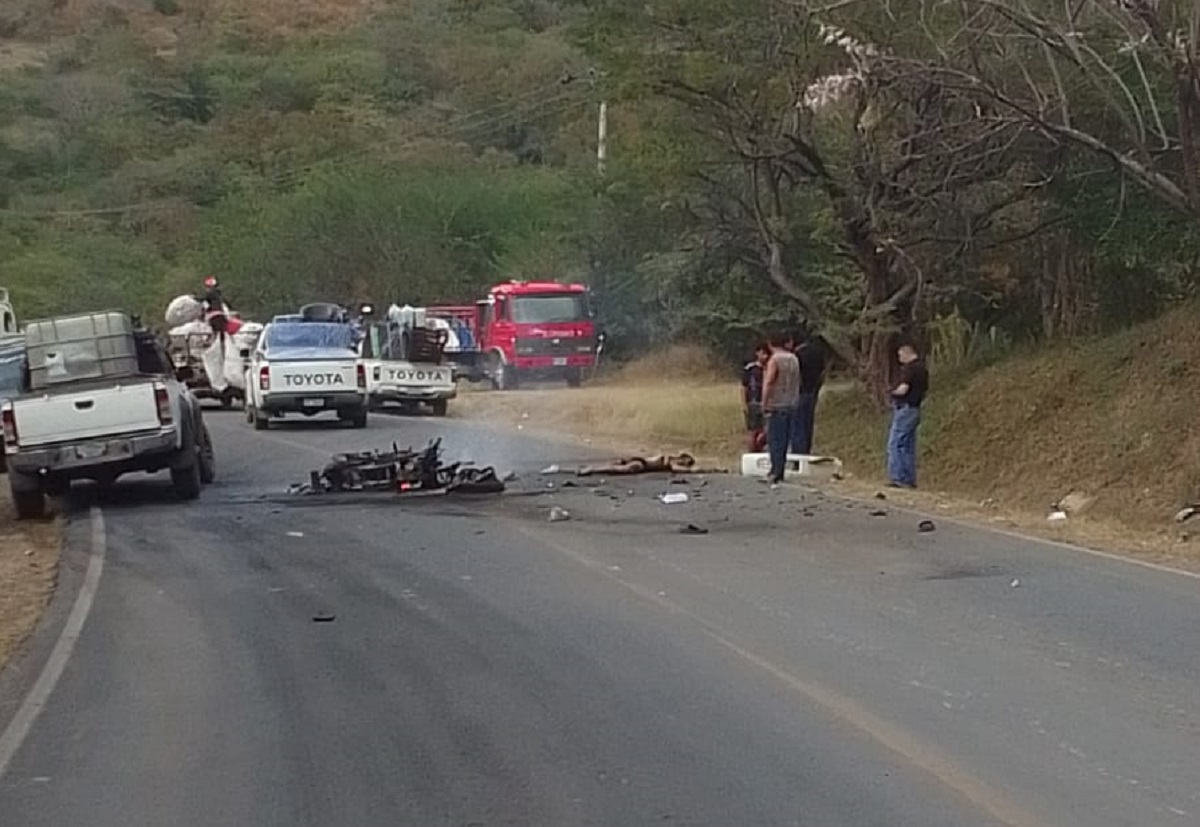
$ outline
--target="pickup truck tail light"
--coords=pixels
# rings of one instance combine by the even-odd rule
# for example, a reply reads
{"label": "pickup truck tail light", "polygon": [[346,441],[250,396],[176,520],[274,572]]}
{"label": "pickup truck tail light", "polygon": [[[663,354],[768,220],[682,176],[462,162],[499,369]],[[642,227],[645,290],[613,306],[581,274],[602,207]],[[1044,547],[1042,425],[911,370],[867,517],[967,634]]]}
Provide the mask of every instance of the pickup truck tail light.
{"label": "pickup truck tail light", "polygon": [[265,391],[269,390],[270,382],[270,378],[269,367],[265,366],[259,369],[259,386],[260,390]]}
{"label": "pickup truck tail light", "polygon": [[357,385],[360,389],[364,389],[367,387],[366,372],[365,367],[362,363],[358,363],[356,367]]}
{"label": "pickup truck tail light", "polygon": [[170,402],[170,398],[166,387],[160,385],[156,385],[154,390],[159,422],[163,425],[170,425],[173,421],[173,416]]}
{"label": "pickup truck tail light", "polygon": [[18,437],[14,411],[11,406],[5,405],[0,415],[3,425],[3,436],[5,444],[13,446],[17,444]]}

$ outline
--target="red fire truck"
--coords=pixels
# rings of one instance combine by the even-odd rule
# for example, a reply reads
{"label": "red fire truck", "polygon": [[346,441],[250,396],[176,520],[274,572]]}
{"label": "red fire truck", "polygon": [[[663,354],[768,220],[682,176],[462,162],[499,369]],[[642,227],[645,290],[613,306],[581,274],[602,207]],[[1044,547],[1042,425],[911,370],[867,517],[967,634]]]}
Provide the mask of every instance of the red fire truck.
{"label": "red fire truck", "polygon": [[491,287],[485,297],[471,306],[426,307],[427,316],[445,319],[450,325],[453,334],[445,352],[446,359],[455,364],[458,371],[474,381],[489,379],[494,387],[501,390],[515,388],[524,380],[565,380],[572,388],[580,384],[586,372],[595,368],[604,337],[598,333],[587,286],[575,283],[510,281]]}

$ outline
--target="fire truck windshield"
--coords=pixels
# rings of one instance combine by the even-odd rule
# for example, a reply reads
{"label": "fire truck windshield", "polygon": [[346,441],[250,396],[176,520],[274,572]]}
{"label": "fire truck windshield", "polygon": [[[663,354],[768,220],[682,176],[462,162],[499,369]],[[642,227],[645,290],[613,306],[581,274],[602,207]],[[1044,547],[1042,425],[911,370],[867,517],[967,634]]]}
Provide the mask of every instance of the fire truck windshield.
{"label": "fire truck windshield", "polygon": [[556,295],[521,295],[514,298],[512,310],[512,319],[515,323],[530,324],[543,324],[582,321],[588,318],[586,299],[583,294],[560,294]]}

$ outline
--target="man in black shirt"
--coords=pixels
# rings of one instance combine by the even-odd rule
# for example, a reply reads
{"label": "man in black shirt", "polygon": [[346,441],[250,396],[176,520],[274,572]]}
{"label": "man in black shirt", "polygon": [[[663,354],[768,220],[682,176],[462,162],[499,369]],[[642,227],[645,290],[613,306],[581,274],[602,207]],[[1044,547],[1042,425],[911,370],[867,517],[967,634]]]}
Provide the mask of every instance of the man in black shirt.
{"label": "man in black shirt", "polygon": [[801,343],[795,349],[801,371],[801,385],[800,400],[793,423],[793,430],[791,442],[791,451],[796,454],[811,455],[815,420],[815,414],[819,393],[824,380],[826,361],[824,351],[821,345],[813,336],[793,340]]}
{"label": "man in black shirt", "polygon": [[764,420],[761,401],[765,366],[770,354],[769,346],[763,343],[756,346],[754,360],[744,365],[742,377],[742,406],[747,434],[747,452],[754,453],[762,451],[765,443]]}
{"label": "man in black shirt", "polygon": [[898,357],[901,367],[899,382],[891,392],[893,410],[887,445],[887,472],[891,486],[916,488],[916,462],[917,429],[920,422],[920,409],[928,391],[929,381],[928,371],[912,345],[904,344],[898,350]]}

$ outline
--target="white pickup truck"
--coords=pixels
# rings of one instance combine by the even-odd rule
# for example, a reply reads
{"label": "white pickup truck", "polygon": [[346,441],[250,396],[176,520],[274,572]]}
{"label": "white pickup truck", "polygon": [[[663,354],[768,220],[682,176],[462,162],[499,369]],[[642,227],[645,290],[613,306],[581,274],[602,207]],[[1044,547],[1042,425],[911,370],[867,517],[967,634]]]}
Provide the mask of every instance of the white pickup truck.
{"label": "white pickup truck", "polygon": [[389,321],[389,324],[375,323],[368,326],[359,347],[361,362],[367,375],[368,393],[371,408],[376,410],[392,403],[410,411],[421,404],[427,404],[436,416],[446,416],[449,401],[457,396],[457,387],[452,366],[441,362],[444,336],[433,341],[425,348],[414,346],[412,337],[403,334],[415,332],[411,327],[400,326]]}
{"label": "white pickup truck", "polygon": [[134,330],[129,317],[115,311],[31,322],[26,329],[27,372],[22,393],[0,407],[13,503],[20,518],[37,518],[45,512],[45,496],[64,494],[74,479],[91,479],[106,486],[128,472],[170,470],[172,485],[180,499],[197,499],[203,486],[216,478],[213,446],[198,402],[174,376],[169,357],[151,334]]}
{"label": "white pickup truck", "polygon": [[329,412],[356,428],[366,427],[368,416],[366,369],[359,361],[353,329],[348,324],[310,321],[284,321],[267,324],[251,357],[246,376],[246,419],[258,430],[269,429],[271,418],[294,414],[310,417]]}
{"label": "white pickup truck", "polygon": [[420,404],[427,404],[435,416],[446,416],[448,409],[448,402],[457,396],[457,386],[453,378],[453,369],[450,365],[414,364],[404,361],[364,358],[362,362],[367,372],[369,397],[372,409],[378,409],[390,404],[396,404],[405,409],[414,409]]}

